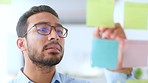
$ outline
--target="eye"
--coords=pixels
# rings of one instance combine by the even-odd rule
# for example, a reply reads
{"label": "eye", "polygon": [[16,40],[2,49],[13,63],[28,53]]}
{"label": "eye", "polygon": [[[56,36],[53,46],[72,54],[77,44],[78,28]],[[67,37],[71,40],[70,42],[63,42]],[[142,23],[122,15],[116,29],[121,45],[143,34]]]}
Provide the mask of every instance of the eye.
{"label": "eye", "polygon": [[47,28],[37,28],[37,31],[42,34],[46,34],[50,32],[49,31]]}
{"label": "eye", "polygon": [[56,33],[60,35],[63,35],[63,31],[61,30],[56,30]]}

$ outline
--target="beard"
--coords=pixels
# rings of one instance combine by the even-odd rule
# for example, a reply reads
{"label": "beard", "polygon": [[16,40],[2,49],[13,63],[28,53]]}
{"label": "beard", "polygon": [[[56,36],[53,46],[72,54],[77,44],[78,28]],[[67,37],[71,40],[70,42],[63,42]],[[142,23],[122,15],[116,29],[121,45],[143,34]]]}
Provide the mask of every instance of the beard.
{"label": "beard", "polygon": [[[27,43],[28,49],[28,55],[30,59],[33,63],[34,64],[38,66],[39,67],[51,67],[56,65],[62,60],[63,56],[64,53],[61,45],[57,42],[53,42],[55,41],[51,42],[44,46],[40,54],[38,50],[36,49],[38,48],[32,48],[32,46],[28,44]],[[58,56],[53,58],[51,57],[45,57],[44,53],[43,55],[44,48],[48,46],[49,45],[54,45],[52,44],[56,44],[60,46],[61,50],[61,52],[49,52],[47,53],[51,56]]]}

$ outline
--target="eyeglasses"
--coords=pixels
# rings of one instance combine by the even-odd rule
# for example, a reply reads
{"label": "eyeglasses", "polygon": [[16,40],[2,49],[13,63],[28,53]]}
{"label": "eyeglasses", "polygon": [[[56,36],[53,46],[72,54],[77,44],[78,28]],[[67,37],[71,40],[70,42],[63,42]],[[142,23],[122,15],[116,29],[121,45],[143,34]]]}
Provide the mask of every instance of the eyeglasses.
{"label": "eyeglasses", "polygon": [[58,35],[58,36],[62,38],[66,38],[68,34],[68,29],[64,28],[62,25],[58,24],[55,26],[49,25],[51,24],[44,22],[46,23],[40,23],[36,24],[29,29],[26,33],[24,33],[23,37],[25,37],[30,30],[34,27],[36,27],[37,32],[42,35],[49,35],[51,33],[52,29],[53,28]]}

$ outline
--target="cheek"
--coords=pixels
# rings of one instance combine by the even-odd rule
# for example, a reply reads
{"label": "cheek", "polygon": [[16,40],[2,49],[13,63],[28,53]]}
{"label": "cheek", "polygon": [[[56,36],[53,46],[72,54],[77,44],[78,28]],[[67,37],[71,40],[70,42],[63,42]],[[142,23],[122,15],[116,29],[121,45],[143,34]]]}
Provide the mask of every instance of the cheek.
{"label": "cheek", "polygon": [[41,41],[45,40],[45,36],[37,34],[35,36],[34,35],[32,39],[34,39],[34,41],[38,41],[43,42]]}
{"label": "cheek", "polygon": [[65,42],[64,38],[62,41],[61,39],[61,44],[64,49]]}
{"label": "cheek", "polygon": [[30,39],[38,41],[42,40],[46,37],[42,35],[41,35],[34,31],[35,32],[30,33]]}
{"label": "cheek", "polygon": [[34,39],[39,41],[43,41],[45,37],[46,36],[40,35],[39,34],[35,36]]}
{"label": "cheek", "polygon": [[43,43],[45,39],[44,38],[44,37],[40,35],[36,35],[36,36],[29,37],[30,42],[31,46],[32,46],[39,49],[40,48],[42,48]]}
{"label": "cheek", "polygon": [[37,35],[34,39],[34,41],[37,43],[35,44],[39,46],[43,45],[44,41],[45,43],[45,37],[41,35]]}

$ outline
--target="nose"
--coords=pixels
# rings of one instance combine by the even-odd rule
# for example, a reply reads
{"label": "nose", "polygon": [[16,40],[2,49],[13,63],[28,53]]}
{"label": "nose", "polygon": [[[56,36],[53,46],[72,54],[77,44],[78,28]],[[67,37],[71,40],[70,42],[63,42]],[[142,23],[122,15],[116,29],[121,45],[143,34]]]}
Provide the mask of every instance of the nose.
{"label": "nose", "polygon": [[60,38],[54,29],[52,29],[50,34],[48,36],[48,40],[58,40],[56,41],[60,40]]}

